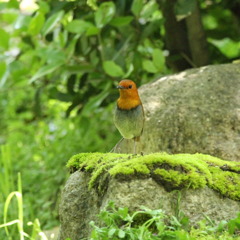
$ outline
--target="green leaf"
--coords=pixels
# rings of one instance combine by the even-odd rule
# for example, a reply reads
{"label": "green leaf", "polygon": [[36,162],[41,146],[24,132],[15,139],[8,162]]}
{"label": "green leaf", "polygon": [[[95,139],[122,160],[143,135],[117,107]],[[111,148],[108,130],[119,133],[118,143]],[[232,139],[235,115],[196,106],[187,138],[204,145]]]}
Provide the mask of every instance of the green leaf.
{"label": "green leaf", "polygon": [[8,66],[9,73],[11,74],[11,78],[15,81],[13,82],[16,83],[22,81],[26,79],[26,74],[29,73],[29,69],[27,69],[25,64],[22,62],[18,60],[14,60],[16,61],[11,62]]}
{"label": "green leaf", "polygon": [[226,57],[231,58],[239,57],[240,47],[240,42],[233,41],[232,39],[228,38],[223,38],[219,40],[217,39],[213,39],[209,38],[208,41],[214,45],[214,46],[218,48],[220,52],[222,52]]}
{"label": "green leaf", "polygon": [[28,33],[34,36],[35,35],[39,34],[43,26],[45,19],[44,14],[42,12],[38,12],[31,20],[28,28]]}
{"label": "green leaf", "polygon": [[126,234],[122,229],[119,229],[118,234],[119,239],[120,238],[124,238]]}
{"label": "green leaf", "polygon": [[124,78],[128,78],[133,71],[134,69],[134,65],[131,63],[129,66],[127,71],[125,75],[124,74]]}
{"label": "green leaf", "polygon": [[117,212],[117,213],[123,220],[127,220],[126,219],[128,215],[128,208],[127,207],[123,208],[120,207]]}
{"label": "green leaf", "polygon": [[0,17],[1,15],[1,21],[6,22],[8,24],[14,24],[14,23],[18,17],[19,15],[20,14],[16,11],[2,11]]}
{"label": "green leaf", "polygon": [[36,73],[29,81],[30,84],[37,80],[38,79],[53,72],[57,69],[62,65],[63,65],[63,62],[54,62],[50,64],[45,66],[41,67]]}
{"label": "green leaf", "polygon": [[95,109],[99,107],[104,100],[109,94],[109,89],[111,85],[110,81],[105,87],[105,88],[101,93],[96,96],[90,98],[84,107],[82,111],[82,115],[87,116],[89,116],[89,114],[93,114],[92,113]]}
{"label": "green leaf", "polygon": [[154,1],[150,1],[145,4],[144,5],[140,15],[141,15],[141,18],[147,19],[151,17],[156,10],[158,10],[158,4]]}
{"label": "green leaf", "polygon": [[27,30],[29,25],[31,21],[31,17],[26,15],[19,15],[14,24],[14,28],[17,29],[22,29],[26,30],[25,29]]}
{"label": "green leaf", "polygon": [[51,32],[58,23],[62,18],[64,14],[64,10],[63,12],[62,10],[54,14],[50,17],[48,18],[43,27],[42,32],[42,33],[44,36]]}
{"label": "green leaf", "polygon": [[7,7],[10,8],[19,9],[19,1],[15,0],[11,0],[9,1],[8,2]]}
{"label": "green leaf", "polygon": [[143,7],[143,0],[134,0],[132,4],[131,9],[132,13],[137,17],[139,17],[141,11]]}
{"label": "green leaf", "polygon": [[143,60],[142,65],[143,65],[143,69],[150,73],[154,73],[158,72],[158,70],[152,61],[148,60]]}
{"label": "green leaf", "polygon": [[119,77],[124,75],[124,73],[121,67],[114,62],[112,61],[104,61],[103,64],[103,68],[106,74],[107,74],[113,77]]}
{"label": "green leaf", "polygon": [[5,84],[6,80],[6,76],[7,66],[5,62],[0,62],[0,87],[1,87]]}
{"label": "green leaf", "polygon": [[175,7],[175,14],[178,21],[179,21],[189,16],[193,12],[197,5],[197,4],[196,0],[177,0]]}
{"label": "green leaf", "polygon": [[126,16],[124,17],[117,17],[112,19],[110,23],[110,25],[117,27],[125,26],[126,25],[130,24],[130,23],[133,19],[133,17],[131,16]]}
{"label": "green leaf", "polygon": [[162,51],[159,49],[154,49],[153,54],[153,62],[155,66],[158,70],[163,70],[165,67],[165,58]]}
{"label": "green leaf", "polygon": [[4,29],[0,29],[0,37],[1,35],[0,40],[0,48],[2,48],[6,50],[9,48],[9,44],[10,36]]}
{"label": "green leaf", "polygon": [[96,27],[94,26],[92,26],[88,28],[86,32],[86,36],[90,36],[97,35],[98,34],[100,30]]}
{"label": "green leaf", "polygon": [[39,12],[40,11],[45,14],[49,12],[50,8],[49,4],[46,2],[42,1],[38,1],[39,8]]}
{"label": "green leaf", "polygon": [[63,102],[71,102],[73,98],[71,94],[67,93],[64,93],[58,90],[57,87],[53,87],[49,90],[49,94],[50,98],[55,99],[57,99]]}
{"label": "green leaf", "polygon": [[114,15],[116,10],[115,8],[115,4],[112,2],[105,2],[103,3],[102,3],[95,13],[95,21],[97,28],[101,28],[100,29],[105,26],[105,25],[111,21]]}
{"label": "green leaf", "polygon": [[117,230],[116,228],[111,228],[108,232],[108,238],[112,238]]}
{"label": "green leaf", "polygon": [[81,35],[77,34],[73,37],[68,45],[65,50],[65,52],[67,56],[67,58],[66,56],[67,61],[73,56],[75,49],[76,44],[80,36]]}
{"label": "green leaf", "polygon": [[85,64],[81,63],[82,64],[74,65],[69,65],[65,67],[65,70],[70,74],[76,74],[81,73],[92,72],[94,71],[94,67],[90,64],[86,63]]}
{"label": "green leaf", "polygon": [[66,25],[66,30],[72,33],[82,34],[83,33],[89,29],[90,28],[94,27],[95,26],[91,23],[83,20],[73,20],[73,21]]}
{"label": "green leaf", "polygon": [[89,5],[93,10],[97,10],[98,8],[97,4],[97,0],[87,0],[87,5]]}

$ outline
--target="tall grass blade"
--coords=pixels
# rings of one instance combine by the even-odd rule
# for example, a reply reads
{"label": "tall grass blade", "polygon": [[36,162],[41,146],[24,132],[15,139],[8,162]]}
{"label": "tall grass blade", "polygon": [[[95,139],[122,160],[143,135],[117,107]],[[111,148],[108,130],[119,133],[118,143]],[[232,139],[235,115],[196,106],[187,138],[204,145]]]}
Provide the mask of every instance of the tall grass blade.
{"label": "tall grass blade", "polygon": [[4,208],[4,221],[5,231],[7,235],[8,236],[9,236],[8,225],[9,227],[9,222],[7,222],[7,219],[9,210],[9,206],[14,196],[15,198],[16,196],[18,208],[18,219],[16,220],[11,221],[14,222],[17,224],[18,230],[20,236],[20,240],[24,240],[24,236],[28,236],[25,232],[24,234],[23,221],[23,206],[22,191],[21,176],[19,172],[18,174],[18,191],[15,191],[9,194],[6,200]]}
{"label": "tall grass blade", "polygon": [[10,146],[8,145],[2,145],[0,149],[0,188],[1,198],[4,199],[8,196],[9,193],[13,191],[14,183],[14,181],[12,169],[12,164],[10,150]]}

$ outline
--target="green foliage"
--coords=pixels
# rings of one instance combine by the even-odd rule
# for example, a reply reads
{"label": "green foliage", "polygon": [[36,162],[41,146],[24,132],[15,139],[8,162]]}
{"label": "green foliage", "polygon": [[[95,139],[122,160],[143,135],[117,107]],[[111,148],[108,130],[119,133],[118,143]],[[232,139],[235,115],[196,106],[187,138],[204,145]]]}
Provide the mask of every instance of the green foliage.
{"label": "green foliage", "polygon": [[[42,1],[37,1],[37,8],[30,17],[15,8],[10,18],[3,18],[4,25],[13,24],[14,27],[1,29],[0,51],[12,51],[12,45],[10,41],[15,43],[14,45],[18,52],[7,55],[3,55],[0,64],[0,83],[5,90],[15,87],[27,85],[41,97],[42,93],[50,99],[55,99],[68,103],[67,116],[76,108],[79,113],[88,107],[85,102],[90,98],[98,95],[102,98],[100,106],[105,106],[112,102],[112,98],[108,96],[113,93],[114,80],[129,77],[138,82],[144,82],[151,78],[168,72],[165,63],[160,32],[150,26],[154,25],[160,27],[163,23],[162,16],[155,0],[153,0],[144,6],[142,1],[133,1],[131,9],[133,13],[129,12],[125,15],[126,8],[125,3],[111,1],[99,3],[92,1],[68,1],[64,2],[50,1],[46,2]],[[40,99],[35,99],[39,108],[44,108],[45,102]],[[107,94],[101,94],[107,87]],[[95,6],[92,11],[90,6]],[[9,81],[6,81],[6,74]],[[144,24],[139,23],[144,20]],[[138,25],[138,31],[135,30]]]}
{"label": "green foliage", "polygon": [[[90,223],[93,228],[90,239],[95,240],[119,239],[132,240],[146,239],[153,240],[161,239],[164,240],[195,240],[204,239],[211,240],[226,239],[230,240],[235,239],[240,239],[237,236],[237,232],[240,228],[239,224],[240,216],[228,222],[222,221],[218,224],[213,223],[208,217],[209,222],[208,223],[204,220],[198,223],[199,227],[195,228],[189,226],[189,219],[185,216],[181,220],[175,216],[168,216],[161,209],[153,210],[142,206],[141,210],[131,213],[126,207],[122,208],[123,207],[116,208],[113,202],[110,202],[107,207],[100,212],[99,217],[99,223],[91,222]],[[230,227],[228,226],[234,226],[235,233]]]}
{"label": "green foliage", "polygon": [[[0,133],[1,154],[0,159],[0,217],[3,217],[3,204],[9,194],[14,191],[14,185],[17,181],[17,173],[22,172],[25,216],[29,219],[35,219],[38,215],[42,224],[46,229],[58,224],[56,209],[57,199],[62,185],[68,176],[65,167],[66,160],[78,152],[109,151],[117,141],[117,132],[112,122],[112,115],[113,103],[117,97],[117,92],[114,88],[117,81],[123,78],[129,78],[135,80],[139,85],[171,72],[165,58],[169,55],[165,40],[164,12],[157,0],[131,0],[103,1],[90,0],[86,1],[61,1],[53,0],[47,1],[39,0],[30,12],[23,11],[21,0],[0,1]],[[238,20],[232,11],[234,4],[227,1],[200,1],[202,13],[202,18],[209,44],[212,63],[219,63],[233,60],[239,56],[239,39]],[[176,13],[186,17],[193,9],[195,1],[190,2],[179,0],[175,7]],[[229,195],[237,194],[225,185],[218,191],[224,191]],[[17,212],[13,207],[8,213],[14,220],[17,216]],[[139,164],[134,167],[139,171],[145,173],[148,169]],[[132,169],[124,165],[125,172],[131,173]],[[98,173],[105,169],[102,165]],[[226,176],[222,182],[230,178]]]}

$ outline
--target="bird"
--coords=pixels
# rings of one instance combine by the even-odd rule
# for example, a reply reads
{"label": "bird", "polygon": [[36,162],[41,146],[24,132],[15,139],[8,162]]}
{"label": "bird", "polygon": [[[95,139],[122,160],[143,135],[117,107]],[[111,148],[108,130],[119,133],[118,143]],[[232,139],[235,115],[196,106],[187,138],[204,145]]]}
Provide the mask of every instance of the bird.
{"label": "bird", "polygon": [[144,111],[143,106],[141,100],[139,96],[137,87],[134,81],[126,79],[120,81],[117,87],[119,90],[120,96],[117,101],[117,105],[114,114],[114,123],[116,127],[122,136],[123,137],[115,147],[114,150],[118,146],[123,139],[134,139],[134,154],[136,154],[136,142],[140,141],[140,136],[142,135],[144,124]]}

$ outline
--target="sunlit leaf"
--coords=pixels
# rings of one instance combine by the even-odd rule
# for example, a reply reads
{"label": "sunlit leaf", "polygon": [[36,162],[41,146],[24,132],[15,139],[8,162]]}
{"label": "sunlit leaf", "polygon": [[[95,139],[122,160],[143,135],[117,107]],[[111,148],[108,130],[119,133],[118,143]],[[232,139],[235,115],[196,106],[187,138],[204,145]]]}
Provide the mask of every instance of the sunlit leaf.
{"label": "sunlit leaf", "polygon": [[165,58],[162,51],[159,49],[154,49],[153,54],[153,62],[157,69],[159,70],[163,70],[165,67]]}
{"label": "sunlit leaf", "polygon": [[39,12],[40,11],[45,14],[49,12],[50,8],[49,4],[47,2],[43,1],[38,1],[39,8]]}
{"label": "sunlit leaf", "polygon": [[97,35],[99,33],[99,29],[96,27],[94,26],[92,26],[88,28],[86,32],[86,36],[90,36]]}
{"label": "sunlit leaf", "polygon": [[45,20],[44,14],[41,12],[37,12],[37,14],[31,19],[28,29],[29,34],[33,35],[37,35],[41,30]]}
{"label": "sunlit leaf", "polygon": [[12,78],[13,78],[15,83],[19,82],[27,78],[23,78],[29,71],[30,70],[26,68],[26,66],[23,62],[19,61],[15,61],[11,62],[8,66],[9,73],[10,73]]}
{"label": "sunlit leaf", "polygon": [[0,62],[0,87],[2,87],[5,83],[6,79],[6,75],[7,67],[5,62]]}
{"label": "sunlit leaf", "polygon": [[154,0],[150,1],[145,4],[144,5],[141,12],[141,18],[147,19],[152,16],[155,11],[159,8],[158,4],[154,1],[152,1]]}
{"label": "sunlit leaf", "polygon": [[144,4],[143,5],[143,0],[134,0],[131,7],[131,10],[134,15],[138,17],[139,16]]}
{"label": "sunlit leaf", "polygon": [[54,14],[50,17],[47,20],[44,25],[42,29],[42,34],[45,35],[46,35],[52,31],[62,18],[64,14],[64,11],[60,11]]}
{"label": "sunlit leaf", "polygon": [[126,234],[122,229],[119,229],[118,234],[119,239],[120,238],[124,238]]}
{"label": "sunlit leaf", "polygon": [[19,8],[19,1],[15,0],[10,0],[9,2],[8,0],[7,6],[8,8],[12,8],[17,9]]}
{"label": "sunlit leaf", "polygon": [[223,54],[229,58],[234,58],[239,56],[240,50],[240,42],[235,41],[229,38],[224,38],[219,40],[217,39],[210,39],[209,37],[208,41],[212,43],[213,45],[219,49],[219,51],[223,53]]}
{"label": "sunlit leaf", "polygon": [[2,11],[0,15],[0,17],[2,21],[7,23],[9,24],[13,24],[16,20],[17,19],[19,14],[17,12],[13,11]]}
{"label": "sunlit leaf", "polygon": [[87,4],[94,10],[97,10],[98,8],[97,4],[97,0],[87,0]]}
{"label": "sunlit leaf", "polygon": [[143,60],[142,65],[144,70],[145,70],[150,73],[154,73],[158,72],[158,70],[152,61],[148,60]]}
{"label": "sunlit leaf", "polygon": [[74,20],[72,21],[68,24],[66,26],[66,30],[72,33],[76,33],[81,34],[88,30],[90,28],[94,27],[95,26],[91,23],[83,20]]}
{"label": "sunlit leaf", "polygon": [[117,230],[116,228],[111,228],[108,232],[108,237],[111,238],[112,238]]}
{"label": "sunlit leaf", "polygon": [[0,48],[7,49],[8,49],[9,45],[10,36],[9,33],[7,33],[4,29],[0,29]]}
{"label": "sunlit leaf", "polygon": [[127,71],[125,75],[124,74],[124,78],[128,78],[133,71],[134,69],[134,65],[131,63],[129,66]]}
{"label": "sunlit leaf", "polygon": [[14,28],[16,29],[20,29],[24,28],[24,30],[26,29],[27,31],[30,21],[31,21],[31,17],[27,15],[19,15],[14,24]]}
{"label": "sunlit leaf", "polygon": [[115,13],[115,4],[112,2],[106,2],[102,3],[95,13],[95,22],[97,27],[100,28],[104,27],[105,25],[111,21]]}
{"label": "sunlit leaf", "polygon": [[104,61],[103,66],[104,71],[109,75],[113,77],[118,77],[124,75],[124,73],[121,67],[114,62],[112,61]]}

